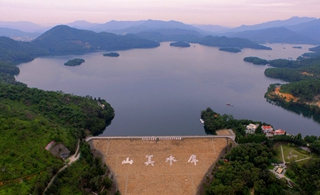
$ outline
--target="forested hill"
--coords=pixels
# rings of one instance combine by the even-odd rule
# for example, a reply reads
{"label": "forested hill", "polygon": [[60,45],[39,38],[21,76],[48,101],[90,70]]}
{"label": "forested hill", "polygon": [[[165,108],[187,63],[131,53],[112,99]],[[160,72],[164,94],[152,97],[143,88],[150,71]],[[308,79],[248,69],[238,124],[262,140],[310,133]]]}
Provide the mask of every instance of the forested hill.
{"label": "forested hill", "polygon": [[56,54],[60,55],[74,53],[81,53],[90,52],[98,50],[122,50],[136,48],[153,48],[159,46],[158,42],[153,41],[130,36],[123,36],[105,32],[97,33],[91,31],[85,30],[81,30],[64,25],[60,25],[54,27],[48,31],[41,35],[32,42],[33,43],[40,46],[49,52],[49,54]]}
{"label": "forested hill", "polygon": [[318,58],[313,58],[297,60],[295,61],[291,60],[279,59],[270,61],[269,64],[278,68],[267,68],[265,71],[265,76],[273,78],[280,79],[284,81],[291,82],[289,83],[280,85],[278,84],[271,84],[269,87],[265,96],[268,99],[274,101],[279,105],[283,107],[299,114],[302,112],[307,116],[313,116],[313,119],[319,122],[320,106],[319,108],[320,103],[319,99],[320,93],[320,57],[316,57]]}
{"label": "forested hill", "polygon": [[230,38],[223,36],[224,37],[207,36],[205,37],[204,37],[199,40],[199,44],[210,46],[221,47],[227,47],[244,48],[248,48],[266,50],[273,50],[269,47],[267,47],[256,43],[247,39],[243,38]]}
{"label": "forested hill", "polygon": [[319,80],[320,78],[320,57],[316,57],[318,58],[313,58],[298,60],[293,61],[293,60],[278,59],[269,61],[270,65],[277,68],[269,68],[265,70],[265,75],[268,77],[274,78],[281,79],[288,82],[295,82],[305,80]]}
{"label": "forested hill", "polygon": [[[72,155],[75,151],[78,140],[83,140],[87,134],[96,134],[104,130],[106,126],[110,124],[114,116],[114,109],[104,100],[99,98],[97,99],[90,96],[82,97],[61,92],[46,91],[34,88],[28,88],[27,85],[16,81],[14,76],[19,74],[19,68],[14,65],[23,62],[29,61],[38,56],[52,54],[40,45],[33,42],[18,42],[5,37],[0,37],[0,131],[1,135],[0,140],[0,167],[1,171],[0,178],[0,194],[43,194],[45,188],[49,182],[61,167],[68,163],[44,148],[52,141],[58,144],[63,144]],[[72,182],[65,186],[55,183],[46,194],[86,194],[85,190],[95,191],[105,193],[110,190],[112,183],[111,179],[107,177],[107,171],[99,159],[94,157],[90,152],[90,148],[86,143],[79,141],[81,153],[79,160],[71,166],[64,170],[63,174],[67,174]],[[56,180],[60,181],[61,176],[58,175]],[[76,175],[71,180],[72,175]]]}
{"label": "forested hill", "polygon": [[[87,130],[93,133],[103,130],[114,116],[114,111],[110,105],[101,99],[94,99],[89,96],[85,97],[81,97],[60,92],[50,92],[24,86],[6,85],[0,84],[0,148],[1,152],[0,161],[1,172],[0,177],[0,194],[42,194],[45,187],[56,172],[63,166],[64,162],[45,149],[46,145],[53,140],[57,143],[61,143],[67,147],[71,152],[71,154],[75,152],[76,144],[78,139],[84,139]],[[102,189],[102,186],[95,187],[90,181],[93,178],[98,179],[106,172],[94,172],[98,168],[92,161],[95,159],[88,153],[82,151],[80,162],[75,164],[75,166],[80,166],[82,172],[76,171],[77,176],[67,188],[74,191],[66,194],[84,194],[84,188],[90,188],[94,190],[96,188]],[[58,185],[58,189],[51,189],[55,195],[62,188]],[[65,173],[72,171],[68,167]],[[83,182],[88,180],[87,185]],[[82,148],[84,143],[80,143]],[[98,185],[104,185],[100,183]]]}
{"label": "forested hill", "polygon": [[308,50],[313,51],[319,53],[320,53],[320,46],[318,46],[316,47],[311,48]]}
{"label": "forested hill", "polygon": [[16,64],[33,60],[34,58],[39,56],[48,54],[44,49],[33,43],[29,42],[24,42],[16,41],[6,37],[0,37],[0,60],[3,61],[12,62]]}
{"label": "forested hill", "polygon": [[16,64],[30,61],[37,57],[45,55],[62,55],[92,52],[99,50],[104,50],[109,51],[130,49],[137,48],[153,48],[161,45],[157,42],[140,38],[136,36],[132,36],[128,35],[124,36],[104,32],[96,33],[92,31],[75,29],[64,25],[60,25],[53,28],[41,35],[32,42],[25,42],[15,41],[6,37],[0,37],[0,60],[5,61],[12,62]]}
{"label": "forested hill", "polygon": [[211,36],[202,37],[198,34],[190,33],[191,31],[174,30],[174,36],[171,30],[168,36],[167,31],[143,33],[136,35],[132,34],[128,34],[124,36],[105,32],[98,33],[87,30],[82,30],[63,25],[58,25],[44,33],[31,42],[23,42],[17,41],[4,37],[0,37],[0,60],[9,61],[16,64],[33,60],[34,58],[45,55],[57,55],[80,54],[102,50],[108,51],[123,50],[137,48],[152,48],[157,47],[160,45],[158,41],[184,41],[196,43],[203,45],[217,47],[225,47],[248,48],[256,49],[271,50],[271,48],[256,43],[247,39],[241,38],[234,38]]}

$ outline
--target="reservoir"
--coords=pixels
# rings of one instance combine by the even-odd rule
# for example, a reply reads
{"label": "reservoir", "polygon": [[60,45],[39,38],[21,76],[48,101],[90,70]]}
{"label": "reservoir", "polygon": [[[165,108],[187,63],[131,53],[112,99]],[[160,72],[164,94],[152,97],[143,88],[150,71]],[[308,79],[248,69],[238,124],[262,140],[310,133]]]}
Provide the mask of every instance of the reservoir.
{"label": "reservoir", "polygon": [[[203,126],[200,122],[200,112],[208,107],[221,114],[233,115],[237,119],[248,119],[265,122],[273,125],[275,129],[281,128],[290,134],[315,135],[320,136],[320,124],[311,119],[266,102],[264,95],[270,83],[283,83],[282,81],[265,77],[263,72],[269,66],[259,66],[244,62],[243,58],[249,56],[255,56],[269,60],[278,58],[295,59],[303,53],[307,52],[312,45],[300,45],[303,49],[293,49],[297,45],[281,44],[266,44],[274,50],[262,50],[244,49],[238,53],[232,53],[221,51],[217,48],[193,44],[188,48],[171,47],[167,41],[156,48],[150,49],[135,49],[123,51],[116,51],[121,55],[117,57],[104,57],[102,51],[83,55],[53,56],[37,58],[31,62],[19,65],[20,73],[15,79],[25,83],[30,87],[34,87],[46,90],[61,91],[83,96],[89,95],[96,98],[101,97],[111,104],[115,111],[115,117],[110,125],[105,130],[101,135],[108,136],[115,136],[146,135],[150,136],[165,135],[205,135]],[[74,58],[81,58],[86,61],[79,66],[72,67],[64,66],[65,62]],[[225,105],[230,104],[234,106]]]}

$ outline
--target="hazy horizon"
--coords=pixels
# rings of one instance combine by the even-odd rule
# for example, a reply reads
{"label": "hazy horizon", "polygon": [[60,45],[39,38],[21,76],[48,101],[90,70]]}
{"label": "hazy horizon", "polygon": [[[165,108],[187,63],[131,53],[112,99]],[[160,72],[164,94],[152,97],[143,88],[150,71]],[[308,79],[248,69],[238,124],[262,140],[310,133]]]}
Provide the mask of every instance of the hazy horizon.
{"label": "hazy horizon", "polygon": [[13,22],[22,21],[29,21],[41,25],[45,25],[65,24],[80,20],[84,20],[93,23],[105,23],[114,20],[120,21],[155,20],[161,20],[168,21],[173,20],[182,22],[188,24],[207,24],[234,27],[244,25],[252,25],[275,20],[285,20],[294,16],[303,17],[311,17],[320,18],[320,1],[316,0],[309,0],[307,4],[299,0],[284,0],[280,1],[272,0],[216,0],[212,1],[206,0],[191,1],[185,0],[179,0],[175,1],[165,0],[158,2],[143,0],[119,0],[115,1],[95,0],[90,1],[82,0],[59,0],[53,1],[31,0],[27,1],[19,0],[0,0],[1,9],[0,21],[9,21]]}

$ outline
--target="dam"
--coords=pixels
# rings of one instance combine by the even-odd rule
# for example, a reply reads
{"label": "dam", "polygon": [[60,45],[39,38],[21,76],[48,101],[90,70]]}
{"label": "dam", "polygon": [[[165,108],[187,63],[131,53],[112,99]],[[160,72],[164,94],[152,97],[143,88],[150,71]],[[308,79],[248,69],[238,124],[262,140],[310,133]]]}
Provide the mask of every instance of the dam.
{"label": "dam", "polygon": [[198,194],[201,189],[201,184],[211,172],[212,167],[225,151],[228,146],[235,145],[234,139],[234,135],[228,136],[151,136],[113,137],[90,137],[85,140],[90,143],[92,149],[99,151],[103,155],[104,161],[111,171],[121,195],[175,195],[179,194],[188,195],[193,195]]}

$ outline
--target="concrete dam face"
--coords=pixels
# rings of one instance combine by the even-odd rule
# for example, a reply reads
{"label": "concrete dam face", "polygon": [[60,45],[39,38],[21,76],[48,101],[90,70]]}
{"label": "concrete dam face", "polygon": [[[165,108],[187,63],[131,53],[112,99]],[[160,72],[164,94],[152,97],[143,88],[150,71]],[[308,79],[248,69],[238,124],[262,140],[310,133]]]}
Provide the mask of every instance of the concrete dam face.
{"label": "concrete dam face", "polygon": [[206,176],[211,167],[220,157],[220,155],[230,143],[235,144],[229,137],[217,136],[185,137],[171,136],[169,137],[163,136],[161,137],[94,137],[89,141],[92,147],[97,150],[103,155],[104,161],[113,173],[119,190],[122,195],[175,195],[179,194],[188,195],[193,195],[198,194],[199,188],[202,181]]}

